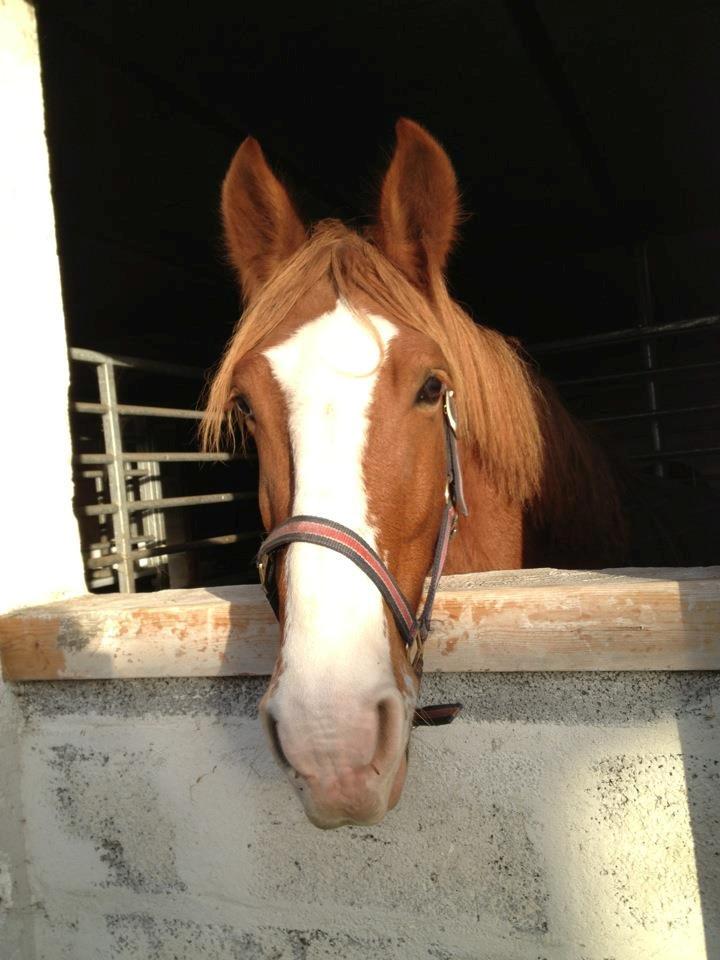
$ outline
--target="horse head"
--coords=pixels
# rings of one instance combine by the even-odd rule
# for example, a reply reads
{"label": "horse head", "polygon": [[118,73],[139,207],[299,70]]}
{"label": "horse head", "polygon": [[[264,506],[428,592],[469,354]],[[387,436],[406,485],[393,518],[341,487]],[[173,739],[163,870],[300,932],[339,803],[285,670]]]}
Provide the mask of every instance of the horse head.
{"label": "horse head", "polygon": [[[423,128],[406,119],[397,124],[397,146],[382,184],[377,222],[366,237],[330,220],[307,233],[284,186],[271,171],[256,140],[245,139],[232,161],[222,190],[222,211],[229,254],[241,284],[247,306],[211,386],[204,425],[205,440],[211,448],[234,417],[255,439],[259,460],[259,503],[265,530],[272,531],[293,516],[321,517],[350,530],[377,556],[415,612],[434,557],[447,499],[445,398],[451,388],[459,392],[460,439],[465,443],[474,417],[476,439],[482,435],[483,395],[469,408],[464,383],[470,379],[477,394],[477,375],[465,361],[477,329],[448,297],[442,274],[455,234],[460,207],[454,170],[443,149]],[[418,672],[407,657],[407,640],[373,580],[348,556],[315,543],[293,541],[273,556],[282,645],[260,712],[275,755],[299,795],[310,819],[320,827],[377,823],[398,801],[406,777],[408,745],[418,689]],[[532,470],[532,453],[519,449],[523,472]],[[508,477],[509,485],[531,481]]]}

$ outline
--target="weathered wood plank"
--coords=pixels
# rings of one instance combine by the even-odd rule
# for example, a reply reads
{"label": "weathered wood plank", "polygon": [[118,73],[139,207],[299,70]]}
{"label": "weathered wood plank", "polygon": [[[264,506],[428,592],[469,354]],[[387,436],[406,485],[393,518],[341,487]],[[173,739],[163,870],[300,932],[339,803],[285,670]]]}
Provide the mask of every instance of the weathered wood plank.
{"label": "weathered wood plank", "polygon": [[[630,569],[594,572],[535,570],[444,577],[437,597],[433,630],[426,652],[427,671],[630,670],[720,669],[720,567],[671,569]],[[277,626],[258,586],[239,586],[130,595],[91,596],[19,611],[0,618],[0,662],[6,680],[79,679],[210,676],[270,673],[276,652]]]}

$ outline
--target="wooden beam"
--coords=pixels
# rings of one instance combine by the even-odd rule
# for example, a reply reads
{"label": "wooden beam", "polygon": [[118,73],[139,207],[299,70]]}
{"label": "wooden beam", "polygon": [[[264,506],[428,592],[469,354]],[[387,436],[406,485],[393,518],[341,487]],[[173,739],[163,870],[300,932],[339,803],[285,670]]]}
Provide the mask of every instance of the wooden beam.
{"label": "wooden beam", "polygon": [[[720,669],[720,567],[671,569],[630,569],[594,572],[532,570],[444,577],[437,597],[433,629],[426,651],[427,671],[559,671]],[[277,625],[258,586],[239,586],[128,595],[91,595],[41,607],[24,609],[0,618],[0,661],[5,680],[101,679],[269,674],[277,651]]]}

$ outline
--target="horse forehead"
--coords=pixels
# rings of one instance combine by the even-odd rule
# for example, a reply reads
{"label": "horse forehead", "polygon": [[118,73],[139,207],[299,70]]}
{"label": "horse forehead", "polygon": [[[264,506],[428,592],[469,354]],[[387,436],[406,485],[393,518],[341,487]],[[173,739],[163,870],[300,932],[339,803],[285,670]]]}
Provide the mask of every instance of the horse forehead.
{"label": "horse forehead", "polygon": [[291,330],[285,339],[264,349],[262,353],[269,363],[271,371],[291,397],[312,392],[318,399],[330,391],[341,396],[360,398],[363,394],[369,399],[392,341],[398,336],[399,328],[387,319],[375,313],[361,313],[339,300],[333,308]]}

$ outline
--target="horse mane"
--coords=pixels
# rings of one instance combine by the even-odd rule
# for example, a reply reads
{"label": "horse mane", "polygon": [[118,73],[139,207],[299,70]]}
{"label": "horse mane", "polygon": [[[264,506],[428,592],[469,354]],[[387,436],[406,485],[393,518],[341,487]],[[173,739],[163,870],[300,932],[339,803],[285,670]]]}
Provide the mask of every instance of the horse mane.
{"label": "horse mane", "polygon": [[239,424],[232,403],[232,380],[236,364],[292,313],[296,304],[320,283],[329,281],[336,294],[362,317],[357,307],[358,295],[374,304],[383,316],[429,336],[439,345],[447,360],[456,398],[459,440],[468,445],[494,487],[510,502],[529,507],[541,523],[562,521],[567,514],[569,497],[582,501],[585,523],[596,507],[606,515],[614,486],[607,460],[562,405],[553,392],[530,368],[517,343],[486,327],[477,324],[451,298],[440,274],[435,278],[429,299],[416,289],[371,242],[336,220],[318,223],[310,237],[257,294],[239,320],[206,393],[206,408],[199,432],[204,449],[217,450],[233,439]]}

